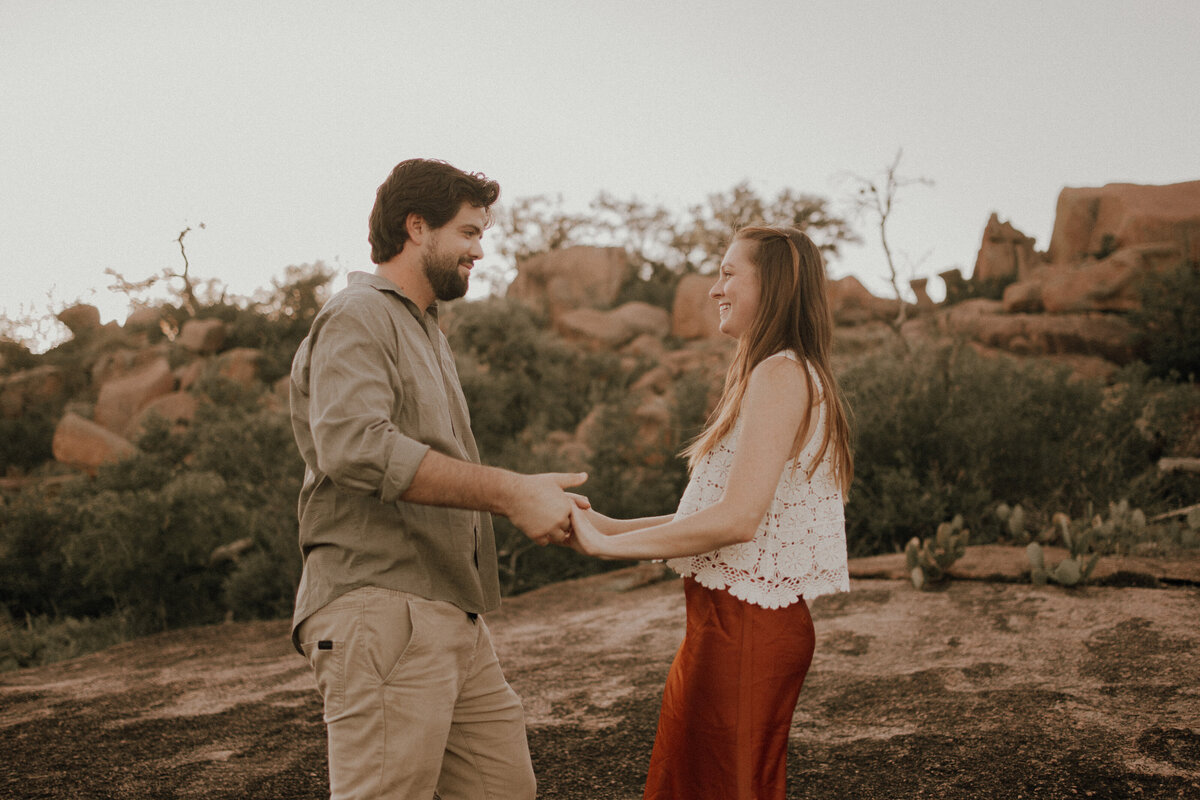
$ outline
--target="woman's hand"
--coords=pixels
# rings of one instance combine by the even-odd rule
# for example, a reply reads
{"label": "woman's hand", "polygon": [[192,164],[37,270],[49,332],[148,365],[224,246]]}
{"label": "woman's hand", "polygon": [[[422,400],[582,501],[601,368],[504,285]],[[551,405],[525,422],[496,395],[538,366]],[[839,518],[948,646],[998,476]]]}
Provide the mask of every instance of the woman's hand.
{"label": "woman's hand", "polygon": [[572,534],[565,544],[575,550],[593,557],[607,558],[603,551],[606,537],[596,526],[592,521],[592,517],[604,517],[596,512],[574,506],[571,512]]}

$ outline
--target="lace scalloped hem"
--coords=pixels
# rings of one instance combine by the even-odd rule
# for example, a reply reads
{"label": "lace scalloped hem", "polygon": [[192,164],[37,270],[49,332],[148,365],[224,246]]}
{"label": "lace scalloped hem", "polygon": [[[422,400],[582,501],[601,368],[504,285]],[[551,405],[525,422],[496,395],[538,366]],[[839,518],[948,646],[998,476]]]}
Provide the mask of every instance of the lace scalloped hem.
{"label": "lace scalloped hem", "polygon": [[848,574],[831,579],[807,579],[799,589],[773,584],[764,584],[752,581],[727,581],[722,573],[716,570],[693,571],[689,566],[677,565],[668,560],[666,565],[682,577],[691,577],[707,589],[727,591],[737,599],[768,609],[776,609],[790,606],[802,598],[809,601],[823,595],[850,591]]}

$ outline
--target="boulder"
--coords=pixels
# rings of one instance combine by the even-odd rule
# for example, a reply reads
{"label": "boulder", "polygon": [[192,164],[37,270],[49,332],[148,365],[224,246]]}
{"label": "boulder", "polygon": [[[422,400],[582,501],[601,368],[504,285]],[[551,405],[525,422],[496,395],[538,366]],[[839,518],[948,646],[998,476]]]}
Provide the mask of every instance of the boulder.
{"label": "boulder", "polygon": [[162,317],[161,309],[152,307],[147,308],[140,308],[132,312],[127,316],[123,327],[127,330],[134,330],[155,329],[159,328]]}
{"label": "boulder", "polygon": [[1057,264],[1077,262],[1090,257],[1105,256],[1117,249],[1143,244],[1170,242],[1180,245],[1186,258],[1200,261],[1200,180],[1166,185],[1109,184],[1100,188],[1065,188],[1059,195],[1048,254],[1050,261]]}
{"label": "boulder", "polygon": [[875,297],[855,276],[847,276],[840,279],[827,281],[827,292],[831,311],[836,322],[842,324],[857,324],[873,320],[893,319],[897,315],[899,308],[897,301]]}
{"label": "boulder", "polygon": [[213,319],[192,319],[185,322],[175,342],[179,345],[193,352],[201,354],[211,354],[216,352],[224,342],[226,335],[225,325],[221,320]]}
{"label": "boulder", "polygon": [[15,419],[20,417],[28,410],[35,407],[57,406],[67,399],[67,386],[66,375],[61,368],[51,365],[43,365],[0,378],[0,418]]}
{"label": "boulder", "polygon": [[1098,313],[1074,314],[1035,314],[1003,313],[1001,302],[977,299],[961,303],[951,308],[942,318],[943,329],[948,333],[962,336],[987,346],[1025,355],[1067,354],[1097,356],[1119,364],[1127,363],[1133,359],[1133,343],[1135,331],[1130,324],[1118,316]]}
{"label": "boulder", "polygon": [[1180,262],[1181,248],[1170,243],[1139,245],[1119,250],[1103,260],[1085,262],[1077,266],[1063,265],[1048,271],[1043,279],[1041,289],[1042,307],[1048,312],[1093,311],[1130,311],[1141,307],[1140,286],[1149,272],[1173,267]]}
{"label": "boulder", "polygon": [[212,359],[206,358],[199,358],[178,367],[174,372],[177,383],[180,390],[188,390],[203,377]]}
{"label": "boulder", "polygon": [[1028,280],[1015,282],[1004,288],[1002,298],[1002,306],[1004,311],[1010,313],[1036,313],[1044,310],[1042,297],[1043,281],[1040,277]]}
{"label": "boulder", "polygon": [[916,304],[919,309],[926,310],[933,308],[936,305],[927,292],[928,278],[916,278],[909,281],[910,288],[913,292],[916,299]]}
{"label": "boulder", "polygon": [[1029,272],[1040,260],[1034,250],[1035,240],[1019,231],[1008,222],[1001,222],[997,214],[993,213],[987,222],[973,272],[973,279],[977,281],[998,282],[1025,278]]}
{"label": "boulder", "polygon": [[171,392],[175,389],[175,378],[166,359],[159,357],[135,371],[118,377],[107,382],[100,387],[95,409],[95,422],[113,432],[124,434],[138,412],[156,398]]}
{"label": "boulder", "polygon": [[79,304],[63,310],[55,316],[69,329],[75,337],[100,327],[100,313],[97,307],[87,304]]}
{"label": "boulder", "polygon": [[641,334],[620,350],[622,355],[655,362],[661,361],[667,351],[662,339],[650,334]]}
{"label": "boulder", "polygon": [[641,462],[647,466],[662,466],[666,460],[666,451],[671,444],[672,432],[670,405],[666,397],[650,394],[644,399],[633,412],[633,420],[638,426],[635,442],[635,452]]}
{"label": "boulder", "polygon": [[671,388],[674,376],[672,371],[668,366],[660,365],[642,374],[633,384],[630,388],[630,392],[634,394],[647,393],[662,395],[668,392]]}
{"label": "boulder", "polygon": [[175,432],[181,431],[194,419],[198,404],[197,396],[185,391],[176,391],[161,396],[151,401],[139,411],[128,429],[131,438],[136,438],[144,429],[150,418],[157,416],[167,421]]}
{"label": "boulder", "polygon": [[616,349],[630,342],[640,335],[664,336],[670,331],[670,315],[665,309],[646,303],[634,301],[608,311],[586,308],[580,308],[564,311],[557,319],[555,327],[565,337],[579,342],[594,349]]}
{"label": "boulder", "polygon": [[720,320],[715,301],[708,294],[715,280],[715,276],[694,274],[684,275],[677,285],[671,312],[671,334],[685,340],[717,338],[723,335],[719,329]]}
{"label": "boulder", "polygon": [[611,306],[616,300],[621,287],[632,272],[627,252],[622,248],[576,246],[535,255],[518,263],[518,274],[509,287],[506,296],[522,302],[555,321],[566,311],[582,308],[601,308]]}
{"label": "boulder", "polygon": [[135,454],[136,449],[128,440],[106,428],[69,411],[60,421],[55,431],[52,442],[52,450],[55,460],[93,473],[101,464],[114,462]]}
{"label": "boulder", "polygon": [[253,348],[233,348],[221,354],[218,358],[218,374],[222,377],[236,382],[247,387],[252,387],[258,380],[260,372],[260,365],[263,355],[260,350]]}

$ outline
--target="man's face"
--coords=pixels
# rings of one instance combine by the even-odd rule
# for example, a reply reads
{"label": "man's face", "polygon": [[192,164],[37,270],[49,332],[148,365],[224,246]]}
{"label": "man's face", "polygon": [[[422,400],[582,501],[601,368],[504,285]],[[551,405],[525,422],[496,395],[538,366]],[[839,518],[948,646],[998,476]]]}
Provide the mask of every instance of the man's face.
{"label": "man's face", "polygon": [[455,217],[443,226],[432,231],[429,241],[421,257],[423,270],[438,300],[447,301],[462,297],[467,292],[470,272],[475,261],[483,256],[481,240],[487,222],[485,209],[464,202]]}

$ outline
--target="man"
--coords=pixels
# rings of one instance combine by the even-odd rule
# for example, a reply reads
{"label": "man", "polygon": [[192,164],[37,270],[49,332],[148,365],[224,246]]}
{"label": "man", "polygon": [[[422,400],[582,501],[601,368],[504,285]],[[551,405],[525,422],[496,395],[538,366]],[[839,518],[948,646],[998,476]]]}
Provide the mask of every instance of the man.
{"label": "man", "polygon": [[351,272],[348,286],[327,302],[295,355],[290,383],[293,430],[307,468],[298,506],[303,567],[293,622],[293,641],[314,670],[327,724],[331,798],[432,798],[435,788],[443,798],[534,798],[535,788],[520,701],[501,673],[482,614],[499,606],[498,572],[490,512],[503,514],[537,543],[561,542],[567,536],[572,499],[563,489],[583,483],[585,474],[522,475],[481,465],[449,345],[438,328],[437,302],[463,296],[500,188],[495,182],[439,161],[416,159],[401,162],[379,188],[369,224],[374,274]]}

